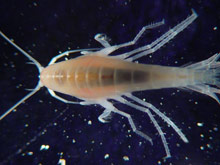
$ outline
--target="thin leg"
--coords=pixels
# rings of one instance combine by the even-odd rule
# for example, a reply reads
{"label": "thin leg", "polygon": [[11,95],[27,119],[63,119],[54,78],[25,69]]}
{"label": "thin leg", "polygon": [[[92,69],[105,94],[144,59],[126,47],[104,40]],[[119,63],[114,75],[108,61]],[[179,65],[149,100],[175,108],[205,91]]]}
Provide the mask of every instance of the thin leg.
{"label": "thin leg", "polygon": [[151,104],[140,99],[132,95],[128,96],[127,94],[127,98],[128,97],[140,104],[150,109],[160,117],[169,125],[173,128],[180,137],[185,143],[188,143],[188,139],[186,137],[182,132],[168,117],[162,113],[155,107]]}
{"label": "thin leg", "polygon": [[95,35],[94,38],[95,40],[99,42],[99,43],[105,47],[111,47],[111,46],[108,41],[108,37],[104,34],[103,33],[99,33]]}
{"label": "thin leg", "polygon": [[111,103],[106,100],[103,101],[98,103],[99,104],[107,109],[109,109],[113,112],[117,113],[127,118],[131,127],[133,131],[134,132],[148,141],[153,145],[152,139],[149,136],[138,130],[134,123],[132,118],[131,118],[130,114],[123,112],[119,110],[112,105],[112,103]]}
{"label": "thin leg", "polygon": [[[180,23],[173,28],[171,29],[160,37],[150,44],[136,49],[127,53],[125,53],[118,56],[124,59],[127,58],[129,59],[126,60],[131,61],[132,61],[147,55],[152,53],[156,51],[167,43],[172,39],[179,33],[192,23],[197,17],[197,15],[194,10],[192,10],[192,14]],[[136,55],[132,57],[130,57],[130,56],[134,55],[134,54],[137,54]],[[139,53],[137,52],[141,52]]]}
{"label": "thin leg", "polygon": [[108,55],[114,51],[120,48],[129,46],[134,45],[143,34],[146,30],[155,28],[160,26],[164,24],[164,20],[160,21],[162,22],[159,22],[145,26],[142,28],[132,41],[127,42],[122,44],[116,45],[109,47],[103,48],[105,49],[100,50],[100,53],[103,54]]}
{"label": "thin leg", "polygon": [[52,97],[56,98],[56,99],[61,101],[65,103],[72,104],[79,104],[84,105],[82,100],[82,102],[79,102],[69,101],[57,95],[56,94],[53,90],[49,89],[48,90],[48,91]]}
{"label": "thin leg", "polygon": [[73,53],[82,52],[95,50],[99,50],[101,48],[90,48],[86,49],[80,49],[74,50],[66,51],[52,58],[48,65],[54,64],[57,60],[65,56],[69,56],[69,54]]}
{"label": "thin leg", "polygon": [[164,147],[166,152],[166,157],[164,158],[168,158],[171,157],[170,151],[168,145],[168,144],[165,137],[163,132],[161,128],[157,122],[148,108],[142,107],[135,104],[131,103],[124,99],[125,98],[119,97],[121,98],[116,98],[116,100],[125,104],[133,108],[141,111],[145,113],[147,113],[147,114],[157,130],[160,136]]}
{"label": "thin leg", "polygon": [[134,132],[145,139],[151,143],[151,145],[153,145],[153,141],[152,140],[149,136],[142,132],[138,130],[134,123],[134,122],[131,116],[129,115],[131,114],[126,113],[115,108],[113,111],[114,112],[120,114],[122,116],[126,117],[128,120],[131,127],[133,131]]}
{"label": "thin leg", "polygon": [[111,110],[107,109],[105,109],[103,113],[98,117],[98,120],[103,123],[108,123],[110,118],[111,118]]}

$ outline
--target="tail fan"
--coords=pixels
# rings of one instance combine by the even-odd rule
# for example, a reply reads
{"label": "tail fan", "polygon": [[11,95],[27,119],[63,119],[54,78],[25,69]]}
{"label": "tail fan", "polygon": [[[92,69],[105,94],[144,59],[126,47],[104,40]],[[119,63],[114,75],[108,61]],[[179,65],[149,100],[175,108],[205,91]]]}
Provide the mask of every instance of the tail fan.
{"label": "tail fan", "polygon": [[185,87],[185,88],[201,93],[209,96],[216,100],[220,105],[220,100],[217,96],[216,94],[220,94],[220,63],[218,60],[220,57],[220,53],[216,53],[216,54],[207,59],[203,61],[186,66],[184,68],[197,70],[203,72],[204,76],[204,78],[203,82],[200,83],[195,85],[189,85]]}

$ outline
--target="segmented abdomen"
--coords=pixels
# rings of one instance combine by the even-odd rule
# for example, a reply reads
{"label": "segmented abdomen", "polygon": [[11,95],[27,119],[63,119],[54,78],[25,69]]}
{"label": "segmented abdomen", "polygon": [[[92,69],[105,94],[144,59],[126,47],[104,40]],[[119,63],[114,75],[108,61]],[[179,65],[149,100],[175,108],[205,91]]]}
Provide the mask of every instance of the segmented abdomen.
{"label": "segmented abdomen", "polygon": [[92,99],[109,98],[112,96],[119,95],[135,91],[156,89],[178,87],[182,87],[195,84],[198,80],[202,79],[202,74],[193,70],[185,69],[186,68],[167,67],[156,65],[147,65],[134,63],[112,58],[113,57],[104,57],[92,55],[90,56],[85,56],[81,57],[71,60],[65,61],[51,65],[45,68],[42,72],[40,76],[42,84],[51,89],[55,91],[59,92],[80,98],[85,99]]}
{"label": "segmented abdomen", "polygon": [[140,69],[138,71],[136,67],[137,64],[116,59],[96,56],[86,56],[71,60],[62,62],[49,66],[42,71],[41,76],[41,82],[47,87],[53,90],[81,98],[92,99],[107,97],[118,94],[132,91],[138,88],[138,84],[142,84],[147,81],[148,81],[149,77],[148,72]]}

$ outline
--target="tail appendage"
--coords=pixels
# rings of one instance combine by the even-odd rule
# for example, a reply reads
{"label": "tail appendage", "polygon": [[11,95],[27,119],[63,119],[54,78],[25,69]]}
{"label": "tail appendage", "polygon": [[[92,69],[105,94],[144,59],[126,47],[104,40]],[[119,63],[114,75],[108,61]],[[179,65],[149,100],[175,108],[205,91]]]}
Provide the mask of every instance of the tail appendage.
{"label": "tail appendage", "polygon": [[194,70],[203,72],[203,81],[195,85],[189,85],[185,87],[188,89],[190,89],[209,96],[216,100],[220,105],[220,100],[217,96],[216,94],[220,94],[220,62],[216,61],[220,58],[220,53],[216,53],[216,54],[205,60],[185,67],[184,68],[190,69],[194,69]]}

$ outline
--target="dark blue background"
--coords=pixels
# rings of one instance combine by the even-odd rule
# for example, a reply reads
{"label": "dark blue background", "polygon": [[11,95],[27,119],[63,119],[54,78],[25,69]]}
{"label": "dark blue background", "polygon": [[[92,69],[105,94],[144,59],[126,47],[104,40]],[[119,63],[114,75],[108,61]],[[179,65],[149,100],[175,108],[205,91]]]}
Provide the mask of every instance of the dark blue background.
{"label": "dark blue background", "polygon": [[[123,105],[117,105],[120,109],[130,113],[137,124],[142,126],[142,130],[153,138],[154,145],[152,146],[146,141],[132,132],[127,120],[116,114],[109,124],[102,124],[97,119],[104,109],[99,106],[86,106],[68,105],[52,98],[44,88],[31,98],[17,108],[17,113],[12,113],[0,122],[0,162],[10,164],[57,164],[60,158],[66,159],[67,164],[166,164],[170,163],[177,164],[220,164],[219,154],[220,150],[220,107],[213,99],[195,92],[172,89],[167,89],[134,93],[141,98],[145,98],[172,119],[182,130],[189,140],[188,144],[183,143],[176,133],[170,128],[158,117],[155,117],[164,131],[173,157],[164,162],[162,158],[166,155],[161,140],[147,115]],[[87,0],[45,1],[6,0],[8,1],[0,1],[0,29],[34,57],[45,67],[52,57],[68,49],[101,47],[93,38],[96,33],[105,32],[111,39],[112,44],[122,43],[131,40],[144,25],[160,21],[164,18],[166,22],[165,26],[147,32],[138,44],[132,48],[151,42],[191,14],[191,7],[199,14],[198,19],[165,46],[156,52],[152,54],[152,58],[146,57],[139,61],[144,63],[174,66],[180,66],[189,62],[195,62],[203,60],[220,51],[219,40],[220,5],[214,0],[194,1],[179,0],[173,1],[151,0],[123,0]],[[26,65],[27,59],[14,48],[0,38],[0,106],[1,114],[28,93],[25,89],[34,88],[38,81],[38,72],[34,65]],[[40,150],[41,145],[50,145],[49,150]],[[129,156],[129,161],[123,160],[123,156]],[[104,155],[109,153],[109,158],[105,160]],[[200,128],[196,123],[204,123]],[[42,135],[44,128],[47,132]],[[93,122],[90,126],[87,121]],[[213,27],[219,27],[215,31]],[[130,49],[122,49],[126,52]]]}

